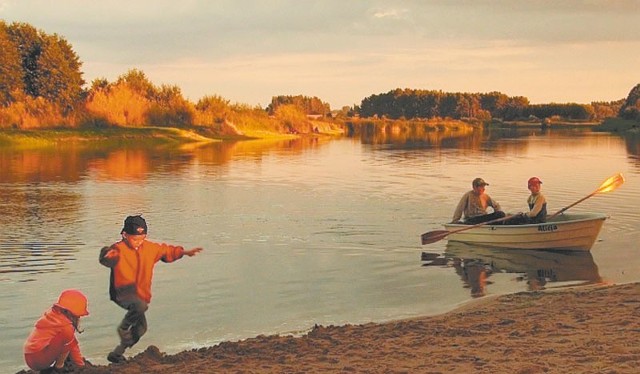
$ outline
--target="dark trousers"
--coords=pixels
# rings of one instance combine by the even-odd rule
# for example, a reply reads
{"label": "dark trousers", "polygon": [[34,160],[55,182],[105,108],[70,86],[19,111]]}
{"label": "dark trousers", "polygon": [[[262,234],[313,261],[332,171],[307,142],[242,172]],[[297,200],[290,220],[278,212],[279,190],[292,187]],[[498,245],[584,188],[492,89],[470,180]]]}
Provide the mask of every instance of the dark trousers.
{"label": "dark trousers", "polygon": [[534,224],[546,222],[544,218],[540,219],[537,217],[532,218],[525,215],[517,215],[503,222],[502,224],[507,225],[515,225]]}
{"label": "dark trousers", "polygon": [[490,221],[496,219],[502,218],[505,217],[505,213],[501,211],[497,211],[490,214],[486,214],[484,215],[467,218],[465,219],[464,223],[473,225]]}
{"label": "dark trousers", "polygon": [[117,330],[120,337],[121,343],[116,349],[116,353],[122,354],[126,348],[129,348],[136,344],[147,331],[147,323],[145,313],[148,308],[148,304],[145,301],[135,298],[130,300],[117,302],[118,305],[127,310],[127,311]]}

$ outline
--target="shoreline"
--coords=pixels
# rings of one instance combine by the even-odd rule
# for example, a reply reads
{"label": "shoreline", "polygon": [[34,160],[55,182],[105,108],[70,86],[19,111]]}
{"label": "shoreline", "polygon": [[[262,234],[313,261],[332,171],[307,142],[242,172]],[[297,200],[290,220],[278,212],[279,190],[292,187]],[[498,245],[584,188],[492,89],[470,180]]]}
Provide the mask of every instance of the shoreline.
{"label": "shoreline", "polygon": [[605,284],[493,296],[472,301],[441,315],[413,318],[382,323],[335,326],[315,326],[303,336],[260,336],[235,342],[223,342],[215,346],[183,351],[173,355],[166,355],[153,345],[124,363],[105,366],[90,366],[74,371],[84,373],[160,373],[183,372],[303,373],[385,372],[414,373],[480,372],[515,373],[634,373],[640,362],[640,283],[612,285]]}

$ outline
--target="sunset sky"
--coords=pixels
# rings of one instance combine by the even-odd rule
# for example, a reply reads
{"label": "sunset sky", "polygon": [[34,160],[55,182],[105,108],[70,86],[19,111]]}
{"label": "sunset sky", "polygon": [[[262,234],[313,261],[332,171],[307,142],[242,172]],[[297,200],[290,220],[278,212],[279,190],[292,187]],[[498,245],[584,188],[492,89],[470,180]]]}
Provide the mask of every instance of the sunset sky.
{"label": "sunset sky", "polygon": [[87,1],[83,0],[0,0],[0,18],[7,22],[25,22],[49,34],[58,33],[71,44],[83,63],[82,69],[86,82],[102,77],[112,81],[132,68],[141,69],[154,84],[177,85],[193,103],[205,95],[218,95],[237,103],[265,106],[277,95],[296,95],[317,96],[335,109],[360,103],[363,98],[398,88],[441,90],[448,92],[501,92],[510,96],[525,96],[533,103],[584,103],[622,99],[640,80],[640,0],[503,0],[417,0],[413,1],[299,0],[180,0]]}

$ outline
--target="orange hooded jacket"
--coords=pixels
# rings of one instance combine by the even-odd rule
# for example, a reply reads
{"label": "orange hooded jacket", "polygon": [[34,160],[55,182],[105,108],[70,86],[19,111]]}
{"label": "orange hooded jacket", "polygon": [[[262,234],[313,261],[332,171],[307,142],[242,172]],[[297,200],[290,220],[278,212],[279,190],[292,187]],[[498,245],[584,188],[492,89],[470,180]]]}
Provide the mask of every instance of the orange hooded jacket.
{"label": "orange hooded jacket", "polygon": [[[109,247],[102,248],[99,259],[100,263],[107,267],[111,268],[110,291],[111,300],[116,302],[128,300],[135,296],[149,303],[151,299],[151,288],[154,266],[158,261],[173,262],[183,257],[184,247],[156,243],[145,240],[137,250],[133,249],[124,241],[120,241]],[[117,252],[117,256],[111,257],[105,255],[112,249]]]}
{"label": "orange hooded jacket", "polygon": [[[43,316],[37,321],[24,346],[24,352],[27,363],[33,370],[43,370],[51,365],[60,354],[65,351],[69,351],[69,355],[74,364],[78,366],[84,366],[84,359],[80,351],[79,345],[75,335],[75,327],[70,319],[54,307],[45,312]],[[53,349],[54,357],[42,357],[42,353],[45,348]],[[54,341],[62,343],[59,347],[48,347]],[[60,339],[54,339],[60,335]]]}

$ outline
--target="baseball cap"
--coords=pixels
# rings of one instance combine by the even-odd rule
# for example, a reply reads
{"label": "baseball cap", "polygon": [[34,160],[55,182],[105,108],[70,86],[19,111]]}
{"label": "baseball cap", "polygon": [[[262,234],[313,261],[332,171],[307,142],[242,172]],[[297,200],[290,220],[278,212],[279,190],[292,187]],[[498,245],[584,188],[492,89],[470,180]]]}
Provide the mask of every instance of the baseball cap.
{"label": "baseball cap", "polygon": [[140,215],[135,216],[129,216],[125,219],[124,224],[122,231],[130,235],[147,235],[147,225],[145,219]]}
{"label": "baseball cap", "polygon": [[472,186],[475,187],[489,185],[489,184],[485,182],[482,178],[475,178],[472,183]]}
{"label": "baseball cap", "polygon": [[533,185],[531,184],[537,183],[542,184],[542,181],[537,177],[531,177],[528,181],[528,185]]}

